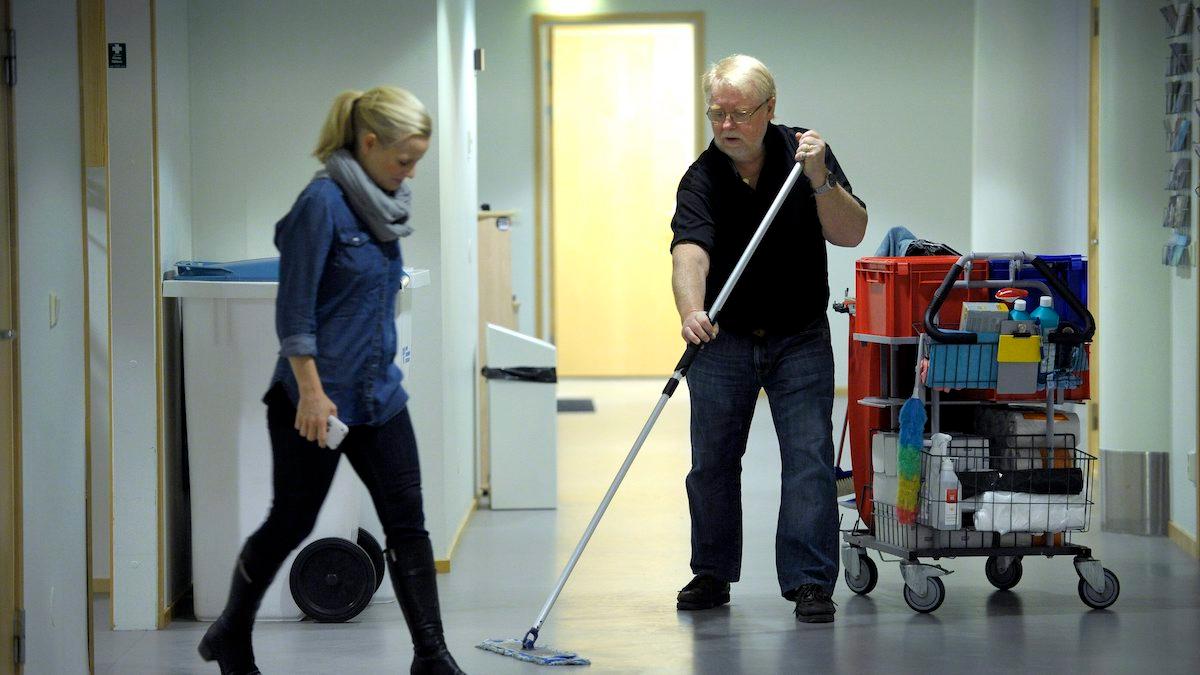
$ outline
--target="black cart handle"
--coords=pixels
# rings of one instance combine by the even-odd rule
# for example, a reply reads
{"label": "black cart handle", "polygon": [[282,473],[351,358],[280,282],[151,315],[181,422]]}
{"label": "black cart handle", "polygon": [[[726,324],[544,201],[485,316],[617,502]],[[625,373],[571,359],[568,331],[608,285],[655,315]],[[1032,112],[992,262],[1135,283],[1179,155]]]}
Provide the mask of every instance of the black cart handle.
{"label": "black cart handle", "polygon": [[[1024,258],[1042,274],[1049,286],[1064,299],[1076,314],[1085,318],[1085,325],[1082,331],[1068,321],[1063,321],[1058,328],[1050,333],[1047,338],[1049,342],[1057,344],[1077,345],[1089,342],[1094,335],[1096,328],[1094,318],[1088,309],[1076,295],[1062,282],[1045,261],[1038,257]],[[974,259],[973,256],[964,256],[951,267],[926,310],[924,320],[926,332],[934,341],[951,344],[974,344],[978,342],[977,333],[959,332],[945,333],[932,320],[939,312],[944,301],[948,296],[964,267],[963,261],[969,258]],[[1064,331],[1063,327],[1070,327],[1071,331]]]}

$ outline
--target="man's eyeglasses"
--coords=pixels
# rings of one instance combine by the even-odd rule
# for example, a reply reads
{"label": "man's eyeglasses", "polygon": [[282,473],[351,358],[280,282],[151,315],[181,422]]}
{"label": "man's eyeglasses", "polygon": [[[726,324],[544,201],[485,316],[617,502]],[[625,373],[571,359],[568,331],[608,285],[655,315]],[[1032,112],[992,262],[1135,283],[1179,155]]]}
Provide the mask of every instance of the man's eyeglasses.
{"label": "man's eyeglasses", "polygon": [[706,117],[715,124],[719,124],[723,123],[727,115],[736,124],[742,124],[749,121],[759,109],[772,99],[768,98],[758,106],[752,110],[735,110],[731,113],[727,113],[723,110],[719,108],[709,108],[705,113]]}

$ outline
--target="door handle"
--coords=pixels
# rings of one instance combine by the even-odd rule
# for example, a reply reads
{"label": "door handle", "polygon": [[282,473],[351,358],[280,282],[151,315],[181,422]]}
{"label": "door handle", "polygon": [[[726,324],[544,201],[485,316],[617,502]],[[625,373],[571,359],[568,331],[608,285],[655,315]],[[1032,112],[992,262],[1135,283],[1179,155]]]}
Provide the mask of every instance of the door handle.
{"label": "door handle", "polygon": [[0,330],[0,341],[5,341],[14,340],[16,337],[16,331],[11,329],[7,329],[3,330]]}

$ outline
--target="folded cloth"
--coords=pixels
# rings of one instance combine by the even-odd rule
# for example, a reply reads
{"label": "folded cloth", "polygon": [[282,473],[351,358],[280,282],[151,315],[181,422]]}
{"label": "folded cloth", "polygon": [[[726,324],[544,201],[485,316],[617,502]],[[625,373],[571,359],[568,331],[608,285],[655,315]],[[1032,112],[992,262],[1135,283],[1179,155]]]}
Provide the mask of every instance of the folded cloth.
{"label": "folded cloth", "polygon": [[944,255],[960,255],[959,253],[947,245],[918,238],[909,230],[902,226],[896,226],[888,230],[875,253],[876,256],[896,257],[905,256]]}
{"label": "folded cloth", "polygon": [[1001,471],[995,470],[956,472],[961,484],[960,499],[968,499],[986,491],[998,491],[1019,492],[1043,495],[1050,494],[1077,495],[1082,493],[1084,485],[1082,469],[1076,468],[1052,468],[1045,469]]}
{"label": "folded cloth", "polygon": [[1077,496],[1052,494],[1044,495],[998,491],[993,492],[989,491],[979,495],[973,517],[975,529],[981,531],[992,531],[1004,534],[1011,532],[1060,532],[1070,530],[1081,530],[1086,527],[1087,501]]}

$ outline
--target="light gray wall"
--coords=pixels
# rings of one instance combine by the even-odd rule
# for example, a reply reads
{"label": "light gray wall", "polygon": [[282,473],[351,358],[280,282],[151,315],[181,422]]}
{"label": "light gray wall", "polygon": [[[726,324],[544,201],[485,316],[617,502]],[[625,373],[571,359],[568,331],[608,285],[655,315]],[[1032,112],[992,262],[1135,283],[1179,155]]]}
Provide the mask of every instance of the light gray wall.
{"label": "light gray wall", "polygon": [[[390,83],[410,88],[427,106],[437,107],[433,0],[406,3],[402,10],[382,0],[353,0],[337,3],[304,0],[230,1],[217,3],[189,1],[189,98],[192,146],[192,238],[194,255],[199,259],[226,260],[277,255],[273,242],[274,227],[319,166],[311,154],[331,101],[340,91]],[[414,196],[417,233],[407,243],[406,251],[430,238],[426,220],[436,222],[436,156],[425,159]]]}
{"label": "light gray wall", "polygon": [[1101,4],[1100,171],[1100,320],[1099,324],[1100,390],[1100,443],[1103,450],[1152,450],[1170,447],[1170,406],[1164,405],[1170,374],[1169,360],[1160,356],[1170,353],[1169,271],[1161,266],[1162,220],[1165,203],[1163,185],[1167,162],[1162,124],[1164,104],[1163,76],[1166,62],[1165,29],[1156,5],[1131,0]]}
{"label": "light gray wall", "polygon": [[447,385],[441,393],[444,436],[442,458],[442,495],[445,532],[452,537],[464,520],[474,497],[475,473],[476,365],[478,309],[477,172],[476,134],[477,130],[476,77],[473,64],[476,0],[438,0],[438,45],[437,58],[439,89],[440,130],[434,131],[440,140],[440,200],[442,216],[440,285],[447,302],[443,302],[444,324],[456,329],[442,334],[443,380]]}
{"label": "light gray wall", "polygon": [[[1197,497],[1196,483],[1189,479],[1187,468],[1188,454],[1197,451],[1197,332],[1197,301],[1200,291],[1197,284],[1198,277],[1195,267],[1171,273],[1170,317],[1171,329],[1171,375],[1169,396],[1171,425],[1169,447],[1171,452],[1170,469],[1171,520],[1182,530],[1195,539],[1198,533],[1196,501]],[[1196,232],[1196,221],[1193,219],[1193,232]]]}
{"label": "light gray wall", "polygon": [[[1188,455],[1196,453],[1200,441],[1197,437],[1197,398],[1200,393],[1197,370],[1200,359],[1198,316],[1200,297],[1200,276],[1196,270],[1196,253],[1199,249],[1195,243],[1200,227],[1200,201],[1193,195],[1191,219],[1192,266],[1169,271],[1170,281],[1169,315],[1171,324],[1170,391],[1171,436],[1170,440],[1171,518],[1176,525],[1195,540],[1200,534],[1200,525],[1197,521],[1197,488],[1195,474],[1188,474]],[[1193,155],[1192,187],[1200,186],[1200,169]],[[1194,54],[1200,46],[1200,37],[1193,24],[1191,46]],[[1198,137],[1200,117],[1192,112],[1193,143]],[[1191,77],[1194,87],[1200,86],[1200,79],[1193,70]],[[1166,174],[1167,165],[1160,165],[1161,176]],[[1164,55],[1168,48],[1164,45],[1162,49]]]}
{"label": "light gray wall", "polygon": [[[1167,156],[1163,129],[1164,73],[1169,51],[1163,38],[1167,29],[1156,5],[1129,0],[1101,3],[1100,211],[1101,317],[1100,326],[1101,447],[1106,450],[1169,451],[1170,459],[1171,521],[1189,536],[1197,537],[1196,485],[1186,478],[1187,454],[1196,450],[1197,279],[1195,267],[1173,270],[1161,265],[1161,250],[1168,233],[1160,227],[1166,202],[1165,182],[1172,159]],[[1192,237],[1196,233],[1197,201],[1192,197]],[[1199,183],[1193,162],[1193,185]]]}
{"label": "light gray wall", "polygon": [[[753,12],[764,20],[746,20],[747,6],[710,0],[615,0],[578,7],[579,12],[703,12],[705,17],[705,58],[708,63],[734,52],[747,52],[763,60],[775,75],[779,89],[777,122],[815,128],[827,138],[869,211],[870,223],[864,244],[854,249],[829,248],[830,289],[834,300],[853,284],[854,259],[872,253],[887,228],[903,224],[925,237],[970,247],[971,194],[972,86],[974,50],[974,8],[972,2],[911,0],[883,3],[860,0],[831,3],[814,0],[773,0],[753,3]],[[487,50],[487,70],[480,75],[480,154],[479,199],[495,208],[520,211],[512,232],[514,291],[522,302],[519,329],[534,335],[534,103],[532,14],[554,12],[557,4],[547,0],[479,3],[479,44]],[[846,320],[831,316],[839,384],[845,381]],[[636,105],[636,101],[617,101],[613,105]]]}
{"label": "light gray wall", "polygon": [[156,629],[160,614],[159,555],[160,529],[157,505],[160,494],[159,456],[163,450],[158,427],[158,252],[156,248],[154,203],[151,8],[146,0],[107,0],[105,22],[108,42],[126,43],[127,68],[108,70],[109,264],[111,369],[112,391],[121,393],[112,399],[113,551],[113,627],[119,630]]}
{"label": "light gray wall", "polygon": [[1003,2],[975,0],[974,130],[972,146],[972,203],[970,247],[977,251],[1025,251],[1042,254],[1087,253],[1087,204],[1089,33],[1090,2],[1078,0],[1007,0]]}
{"label": "light gray wall", "polygon": [[[471,80],[454,65],[442,62],[441,53],[461,60],[461,30],[472,10],[464,1],[424,0],[398,4],[381,0],[359,0],[337,3],[275,0],[213,3],[194,0],[188,3],[193,255],[198,259],[225,260],[278,255],[272,242],[274,227],[320,165],[310,156],[331,101],[339,91],[389,84],[407,87],[427,105],[437,124],[432,144],[412,183],[415,234],[401,242],[406,266],[431,269],[432,284],[413,293],[413,378],[405,382],[422,457],[427,522],[438,557],[446,556],[452,534],[470,505],[474,426],[472,402],[475,317],[473,306],[475,199],[470,181]],[[262,384],[267,385],[269,363]]]}
{"label": "light gray wall", "polygon": [[[13,1],[11,23],[20,36],[21,51],[19,81],[13,89],[16,218],[18,235],[19,309],[20,410],[23,554],[23,602],[26,614],[27,673],[87,673],[88,610],[85,511],[85,414],[83,385],[85,333],[83,194],[76,4],[73,0]],[[51,293],[59,298],[58,324],[50,326],[48,307]]]}

